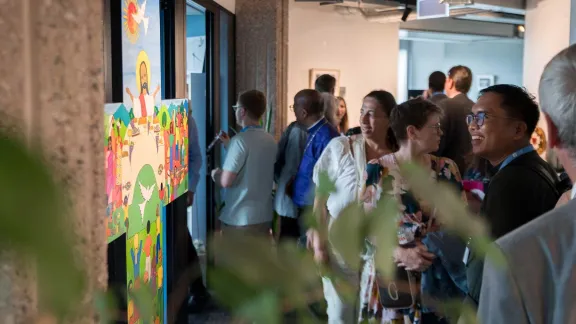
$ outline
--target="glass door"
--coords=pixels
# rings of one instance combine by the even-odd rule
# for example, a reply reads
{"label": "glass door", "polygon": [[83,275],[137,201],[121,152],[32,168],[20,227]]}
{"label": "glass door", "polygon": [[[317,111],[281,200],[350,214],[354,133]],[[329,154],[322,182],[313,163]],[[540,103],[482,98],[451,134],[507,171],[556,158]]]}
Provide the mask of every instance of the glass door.
{"label": "glass door", "polygon": [[234,15],[221,7],[213,1],[205,0],[187,0],[186,25],[186,62],[187,90],[193,117],[197,125],[203,163],[200,173],[200,180],[196,189],[194,204],[190,209],[188,215],[188,226],[198,252],[206,255],[200,259],[210,264],[215,260],[208,243],[210,238],[220,228],[217,219],[221,193],[212,181],[210,175],[211,170],[222,165],[225,155],[225,151],[222,146],[217,144],[208,152],[208,147],[217,133],[221,130],[228,132],[231,137],[235,133],[235,124],[232,106],[235,101],[235,64]]}

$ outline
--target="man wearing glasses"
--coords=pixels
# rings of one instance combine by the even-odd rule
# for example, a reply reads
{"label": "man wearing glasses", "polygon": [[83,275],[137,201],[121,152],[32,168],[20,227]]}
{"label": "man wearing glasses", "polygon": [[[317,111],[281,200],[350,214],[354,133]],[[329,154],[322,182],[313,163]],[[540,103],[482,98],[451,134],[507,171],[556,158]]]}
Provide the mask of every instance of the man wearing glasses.
{"label": "man wearing glasses", "polygon": [[[481,91],[478,101],[472,108],[472,113],[465,117],[470,135],[473,153],[489,161],[493,167],[494,173],[481,206],[481,212],[490,227],[492,237],[496,239],[516,229],[552,209],[560,196],[558,188],[559,180],[554,170],[536,152],[529,141],[539,119],[539,109],[533,97],[520,87],[503,84],[489,87]],[[483,256],[470,249],[469,245],[463,259],[467,266],[468,294],[467,300],[477,307],[480,295],[484,260]]]}
{"label": "man wearing glasses", "polygon": [[[277,148],[274,138],[262,128],[260,122],[266,110],[266,99],[262,91],[252,90],[240,94],[237,105],[234,106],[236,122],[243,128],[236,136],[229,140],[226,157],[222,169],[214,169],[211,174],[212,178],[217,185],[227,189],[225,195],[225,205],[221,213],[220,220],[223,224],[222,229],[224,235],[234,232],[243,235],[251,235],[264,236],[268,235],[273,215],[273,208],[272,193],[274,177],[274,166]],[[227,136],[224,142],[228,142]]]}

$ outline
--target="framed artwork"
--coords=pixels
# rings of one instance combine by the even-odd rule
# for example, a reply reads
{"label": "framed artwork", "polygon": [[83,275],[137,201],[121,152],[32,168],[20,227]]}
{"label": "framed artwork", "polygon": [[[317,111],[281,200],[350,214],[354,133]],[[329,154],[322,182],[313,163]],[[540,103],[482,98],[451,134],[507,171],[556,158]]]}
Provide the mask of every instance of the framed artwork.
{"label": "framed artwork", "polygon": [[495,84],[495,76],[493,75],[480,75],[476,78],[478,78],[478,89],[481,90],[482,90]]}
{"label": "framed artwork", "polygon": [[327,74],[333,76],[336,80],[335,92],[335,96],[339,96],[340,94],[340,70],[332,69],[310,69],[309,83],[309,87],[310,89],[314,89],[315,87],[315,83],[316,79],[322,75]]}

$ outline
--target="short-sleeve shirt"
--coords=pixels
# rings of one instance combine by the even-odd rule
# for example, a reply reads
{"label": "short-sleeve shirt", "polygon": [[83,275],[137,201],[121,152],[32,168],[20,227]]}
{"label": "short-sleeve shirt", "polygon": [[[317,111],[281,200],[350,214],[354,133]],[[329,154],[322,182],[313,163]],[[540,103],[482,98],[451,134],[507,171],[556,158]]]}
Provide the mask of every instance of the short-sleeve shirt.
{"label": "short-sleeve shirt", "polygon": [[237,176],[232,186],[226,189],[225,198],[225,204],[219,220],[228,225],[235,226],[243,226],[259,224],[272,221],[273,215],[273,202],[272,193],[274,177],[274,166],[277,150],[277,146],[273,137],[261,128],[248,128],[231,139],[223,167],[223,170],[235,173]]}

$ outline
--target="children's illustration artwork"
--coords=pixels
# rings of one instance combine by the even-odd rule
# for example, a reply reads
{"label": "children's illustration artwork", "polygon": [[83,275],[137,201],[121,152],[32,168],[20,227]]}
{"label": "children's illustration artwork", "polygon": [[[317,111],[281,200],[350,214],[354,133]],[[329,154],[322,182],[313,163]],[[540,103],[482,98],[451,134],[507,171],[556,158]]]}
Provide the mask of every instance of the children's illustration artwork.
{"label": "children's illustration artwork", "polygon": [[165,202],[172,201],[186,192],[188,187],[188,109],[188,100],[175,99],[177,100],[168,100],[162,101],[162,105],[159,113],[164,145],[165,163],[165,187],[162,189]]}
{"label": "children's illustration artwork", "polygon": [[106,199],[106,236],[109,243],[126,233],[126,262],[128,291],[147,286],[153,291],[153,318],[142,318],[128,293],[128,323],[164,323],[166,318],[166,302],[164,270],[165,266],[164,244],[165,240],[164,229],[165,221],[164,206],[186,192],[187,188],[188,154],[188,127],[187,118],[188,100],[161,100],[161,53],[159,0],[123,0],[122,59],[124,97],[123,102],[105,105],[105,133]]}

